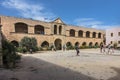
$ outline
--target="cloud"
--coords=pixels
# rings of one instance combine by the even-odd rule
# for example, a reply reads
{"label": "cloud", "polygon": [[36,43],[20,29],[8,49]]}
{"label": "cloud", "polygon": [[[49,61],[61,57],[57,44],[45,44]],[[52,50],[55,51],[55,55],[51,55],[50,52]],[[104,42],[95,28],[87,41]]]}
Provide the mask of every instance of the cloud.
{"label": "cloud", "polygon": [[102,21],[98,21],[93,18],[77,18],[79,19],[75,19],[74,22],[76,25],[81,26],[87,27],[90,28],[103,29],[105,30],[106,29],[113,27],[120,26],[118,25],[105,25]]}
{"label": "cloud", "polygon": [[26,18],[30,18],[44,21],[50,21],[52,17],[53,18],[56,16],[52,13],[47,11],[45,7],[41,5],[33,4],[31,4],[24,0],[6,0],[2,2],[2,6],[6,7],[7,8],[16,9],[20,14],[22,16]]}

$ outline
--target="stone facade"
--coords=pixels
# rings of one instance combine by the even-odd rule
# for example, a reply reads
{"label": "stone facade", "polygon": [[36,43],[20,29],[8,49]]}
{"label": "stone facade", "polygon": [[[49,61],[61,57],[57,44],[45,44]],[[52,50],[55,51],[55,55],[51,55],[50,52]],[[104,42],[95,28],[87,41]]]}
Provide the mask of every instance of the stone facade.
{"label": "stone facade", "polygon": [[106,43],[107,45],[111,43],[113,43],[111,44],[117,43],[120,48],[120,27],[113,27],[115,28],[107,29],[106,32]]}
{"label": "stone facade", "polygon": [[65,24],[60,18],[58,18],[55,20],[51,22],[47,22],[35,20],[20,18],[11,17],[5,16],[0,16],[1,20],[2,27],[2,31],[5,37],[10,41],[16,44],[16,45],[20,45],[18,44],[17,44],[24,36],[33,37],[35,37],[37,39],[38,47],[42,46],[42,47],[46,45],[48,46],[55,45],[56,48],[58,49],[62,49],[63,45],[73,45],[73,46],[77,44],[78,43],[81,45],[79,46],[86,45],[86,46],[90,45],[94,46],[95,45],[100,45],[101,42],[103,42],[105,32],[102,30],[97,30],[97,29],[81,27],[69,25]]}

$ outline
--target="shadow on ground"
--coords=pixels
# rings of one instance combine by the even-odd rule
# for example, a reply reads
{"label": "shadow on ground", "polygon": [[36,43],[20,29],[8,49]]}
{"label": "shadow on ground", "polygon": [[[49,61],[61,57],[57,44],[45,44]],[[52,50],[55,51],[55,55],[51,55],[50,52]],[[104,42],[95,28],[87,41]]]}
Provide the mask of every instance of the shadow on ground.
{"label": "shadow on ground", "polygon": [[[67,68],[62,67],[48,62],[44,61],[43,60],[32,57],[23,57],[22,62],[23,63],[18,64],[21,66],[17,68],[19,69],[15,69],[10,72],[10,73],[6,71],[5,73],[4,71],[5,74],[0,75],[0,80],[98,80],[94,78],[83,74],[78,72],[76,72]],[[2,77],[3,76],[5,77]]]}
{"label": "shadow on ground", "polygon": [[120,80],[120,68],[111,67],[111,69],[113,69],[117,74],[117,75],[107,80]]}

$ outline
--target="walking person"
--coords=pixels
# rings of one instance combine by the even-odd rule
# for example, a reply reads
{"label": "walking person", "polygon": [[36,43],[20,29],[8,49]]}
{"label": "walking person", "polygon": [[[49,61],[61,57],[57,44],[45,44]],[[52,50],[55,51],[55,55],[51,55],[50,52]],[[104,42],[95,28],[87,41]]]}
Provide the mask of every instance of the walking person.
{"label": "walking person", "polygon": [[77,44],[75,47],[77,55],[76,53],[76,56],[79,56],[80,51],[79,50],[79,46]]}
{"label": "walking person", "polygon": [[33,51],[32,48],[30,48],[30,52],[32,55]]}
{"label": "walking person", "polygon": [[63,45],[63,51],[67,50],[66,49],[66,45]]}
{"label": "walking person", "polygon": [[103,49],[104,54],[105,52],[106,46],[104,42]]}
{"label": "walking person", "polygon": [[103,47],[103,43],[101,43],[100,47],[100,51],[102,54]]}
{"label": "walking person", "polygon": [[108,55],[110,52],[110,54],[114,53],[114,48],[112,44],[113,43],[109,44],[108,45]]}

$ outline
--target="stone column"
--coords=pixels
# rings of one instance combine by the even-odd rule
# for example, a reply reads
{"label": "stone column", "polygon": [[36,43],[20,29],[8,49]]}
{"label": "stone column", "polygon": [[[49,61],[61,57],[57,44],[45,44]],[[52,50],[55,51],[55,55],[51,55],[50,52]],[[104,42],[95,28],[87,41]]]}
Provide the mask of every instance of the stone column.
{"label": "stone column", "polygon": [[86,38],[86,32],[83,32],[83,37]]}
{"label": "stone column", "polygon": [[32,34],[36,33],[34,31],[34,26],[30,25],[28,27],[28,33]]}
{"label": "stone column", "polygon": [[57,35],[59,35],[59,25],[57,25]]}
{"label": "stone column", "polygon": [[75,37],[78,37],[78,31],[75,31]]}
{"label": "stone column", "polygon": [[2,25],[0,25],[0,66],[1,68],[3,64],[2,57],[2,37],[1,32],[2,34],[1,29]]}

